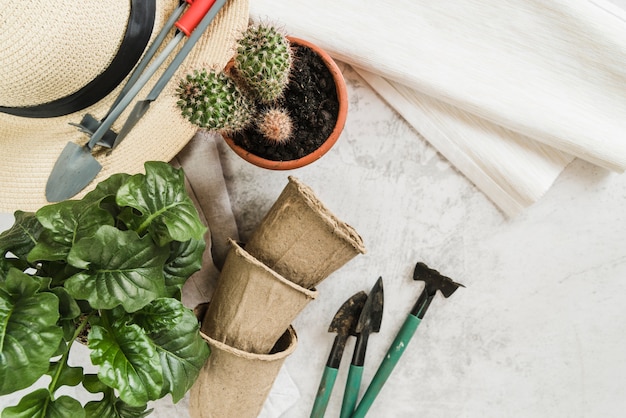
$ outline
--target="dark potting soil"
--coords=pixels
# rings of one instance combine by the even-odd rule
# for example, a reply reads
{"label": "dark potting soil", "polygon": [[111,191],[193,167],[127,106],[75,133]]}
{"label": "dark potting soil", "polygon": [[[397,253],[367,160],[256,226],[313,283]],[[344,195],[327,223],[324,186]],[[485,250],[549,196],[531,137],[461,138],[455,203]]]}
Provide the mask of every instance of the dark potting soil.
{"label": "dark potting soil", "polygon": [[[320,57],[307,47],[293,44],[294,52],[294,66],[291,73],[291,78],[284,96],[276,103],[288,111],[293,121],[293,134],[290,140],[282,144],[271,143],[252,127],[238,134],[234,135],[233,139],[236,144],[256,155],[274,161],[286,161],[298,159],[314,151],[322,145],[334,128],[338,114],[338,107],[336,88],[331,74]],[[259,110],[263,110],[263,104],[257,104]]]}

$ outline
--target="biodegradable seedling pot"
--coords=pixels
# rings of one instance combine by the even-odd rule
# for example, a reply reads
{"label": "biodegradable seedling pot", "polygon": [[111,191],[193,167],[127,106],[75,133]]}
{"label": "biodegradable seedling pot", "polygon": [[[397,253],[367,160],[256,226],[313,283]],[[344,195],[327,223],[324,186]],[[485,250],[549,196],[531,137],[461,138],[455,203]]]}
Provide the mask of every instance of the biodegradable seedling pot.
{"label": "biodegradable seedling pot", "polygon": [[269,352],[289,325],[307,304],[317,296],[317,291],[301,287],[278,274],[253,257],[235,242],[231,240],[231,248],[219,277],[216,289],[202,322],[202,331],[213,339],[241,350],[253,353],[265,354]]}
{"label": "biodegradable seedling pot", "polygon": [[253,232],[246,245],[247,251],[277,273],[305,288],[313,288],[331,274],[357,255],[366,252],[362,239],[352,227],[338,219],[317,197],[311,189],[293,176],[289,176],[288,183],[259,225]]}
{"label": "biodegradable seedling pot", "polygon": [[281,336],[269,354],[256,354],[237,349],[214,339],[206,335],[202,335],[210,346],[211,354],[201,371],[190,393],[190,414],[192,418],[253,418],[257,417],[263,406],[281,367],[288,356],[293,353],[297,345],[297,334],[291,325]]}
{"label": "biodegradable seedling pot", "polygon": [[[299,158],[287,160],[277,160],[271,159],[258,155],[241,145],[238,140],[229,135],[224,135],[225,141],[234,152],[242,158],[250,163],[263,168],[275,170],[289,170],[299,168],[310,164],[319,159],[331,149],[337,141],[343,130],[347,116],[348,108],[348,95],[345,81],[339,68],[333,59],[322,49],[309,41],[289,36],[287,38],[294,47],[307,48],[314,52],[323,62],[326,68],[331,75],[334,82],[338,107],[335,124],[333,129],[321,145],[310,153]],[[298,137],[296,134],[290,141],[294,141],[297,145]],[[286,95],[292,94],[288,88]],[[297,60],[295,60],[293,65],[298,65]]]}

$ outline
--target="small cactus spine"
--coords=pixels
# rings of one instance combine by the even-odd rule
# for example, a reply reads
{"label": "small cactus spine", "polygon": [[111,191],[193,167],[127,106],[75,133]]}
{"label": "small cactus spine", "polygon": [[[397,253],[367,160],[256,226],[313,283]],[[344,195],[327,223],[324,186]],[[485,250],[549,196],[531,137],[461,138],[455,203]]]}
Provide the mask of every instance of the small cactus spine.
{"label": "small cactus spine", "polygon": [[293,131],[293,124],[291,118],[286,110],[281,108],[270,108],[262,113],[259,117],[257,123],[257,129],[268,141],[278,143],[285,143],[291,138]]}
{"label": "small cactus spine", "polygon": [[284,34],[273,26],[261,23],[248,26],[238,44],[237,51],[234,62],[234,66],[238,77],[243,79],[248,88],[253,92],[261,102],[272,103],[282,96],[289,82],[289,77],[293,62],[293,54],[290,43]]}
{"label": "small cactus spine", "polygon": [[230,134],[244,129],[253,121],[253,106],[233,81],[222,72],[204,69],[200,71],[195,70],[193,74],[189,74],[180,82],[178,90],[179,99],[177,103],[183,114],[190,122],[200,127],[226,134]]}

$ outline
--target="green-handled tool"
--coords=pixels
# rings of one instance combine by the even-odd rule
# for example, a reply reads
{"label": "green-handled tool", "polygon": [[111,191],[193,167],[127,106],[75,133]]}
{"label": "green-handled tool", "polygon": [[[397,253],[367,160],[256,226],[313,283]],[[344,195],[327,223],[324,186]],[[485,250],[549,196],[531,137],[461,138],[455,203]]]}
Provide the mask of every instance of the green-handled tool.
{"label": "green-handled tool", "polygon": [[368,295],[364,291],[360,291],[344,302],[333,318],[329,327],[328,331],[336,334],[318,389],[310,417],[313,418],[323,418],[334,386],[345,347],[347,341],[350,336],[357,336],[355,331],[357,322]]}
{"label": "green-handled tool", "polygon": [[341,407],[340,418],[347,418],[351,416],[356,406],[360,389],[367,346],[370,333],[379,331],[382,322],[384,297],[382,277],[380,277],[375,284],[370,292],[361,312],[356,328],[357,338],[345,388],[342,406]]}
{"label": "green-handled tool", "polygon": [[417,281],[425,281],[425,286],[418,299],[394,340],[359,404],[351,417],[356,418],[364,417],[389,376],[405,350],[436,294],[438,289],[447,299],[460,287],[465,287],[461,284],[454,282],[448,277],[442,275],[422,262],[418,262],[414,270],[413,279]]}

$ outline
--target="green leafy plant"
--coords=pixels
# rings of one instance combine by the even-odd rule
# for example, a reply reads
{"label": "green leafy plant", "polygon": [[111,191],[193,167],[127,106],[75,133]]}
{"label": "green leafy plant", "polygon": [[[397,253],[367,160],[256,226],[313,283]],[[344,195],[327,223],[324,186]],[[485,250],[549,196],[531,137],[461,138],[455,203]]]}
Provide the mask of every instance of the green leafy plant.
{"label": "green leafy plant", "polygon": [[[290,116],[282,109],[275,106],[275,102],[282,97],[288,86],[294,59],[291,45],[286,35],[273,25],[265,23],[250,24],[239,39],[232,66],[229,71],[203,70],[187,75],[179,84],[178,92],[179,98],[177,103],[183,115],[193,124],[228,136],[248,128],[253,121],[258,131],[270,142],[284,143],[291,138],[293,123]],[[267,123],[263,123],[264,117],[269,114],[271,120]]]}
{"label": "green leafy plant", "polygon": [[[35,213],[15,212],[15,224],[0,236],[0,395],[5,395],[31,386],[46,374],[50,380],[47,388],[37,389],[23,397],[19,404],[5,409],[1,418],[22,417],[142,417],[148,415],[147,403],[170,394],[177,403],[191,387],[209,354],[209,348],[199,334],[199,325],[194,313],[181,304],[181,289],[187,278],[201,267],[201,257],[206,245],[202,237],[206,231],[191,200],[185,191],[183,171],[161,162],[147,162],[144,175],[116,174],[102,182],[82,199],[66,201],[42,207]],[[68,365],[71,348],[77,341],[84,341],[89,349],[91,362],[98,368],[97,374],[84,373],[83,368]],[[68,396],[55,396],[59,387],[80,385],[88,392],[101,394],[101,399],[84,404]]]}

